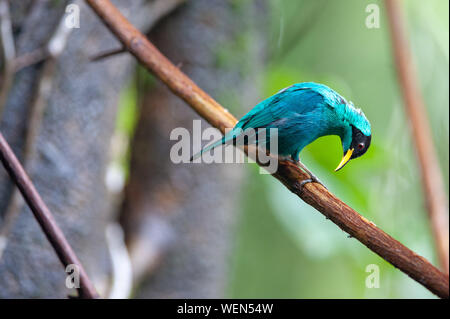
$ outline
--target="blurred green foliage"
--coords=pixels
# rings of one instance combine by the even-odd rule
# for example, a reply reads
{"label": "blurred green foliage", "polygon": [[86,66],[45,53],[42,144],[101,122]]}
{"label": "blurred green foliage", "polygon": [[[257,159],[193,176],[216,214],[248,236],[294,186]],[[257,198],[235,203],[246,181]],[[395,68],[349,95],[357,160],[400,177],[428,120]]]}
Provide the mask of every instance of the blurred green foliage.
{"label": "blurred green foliage", "polygon": [[[372,124],[373,137],[371,147],[365,156],[351,162],[338,173],[332,172],[343,154],[338,137],[323,137],[302,151],[302,161],[313,170],[331,191],[385,231],[418,253],[437,264],[434,248],[424,204],[415,154],[404,111],[391,53],[389,32],[383,2],[354,0],[340,1],[312,1],[270,0],[271,29],[269,63],[264,79],[264,98],[293,83],[309,81],[321,82],[331,87],[363,109]],[[251,298],[432,298],[432,294],[342,231],[322,215],[289,192],[276,180],[266,175],[259,175],[257,169],[248,169],[242,197],[242,212],[236,231],[228,293],[228,297]],[[411,47],[448,190],[449,139],[448,48],[448,1],[440,1],[404,1]],[[368,29],[365,24],[366,6],[371,3],[380,5],[380,29]],[[366,288],[366,266],[373,263],[380,267],[380,288]],[[247,113],[248,109],[241,109],[240,115]]]}

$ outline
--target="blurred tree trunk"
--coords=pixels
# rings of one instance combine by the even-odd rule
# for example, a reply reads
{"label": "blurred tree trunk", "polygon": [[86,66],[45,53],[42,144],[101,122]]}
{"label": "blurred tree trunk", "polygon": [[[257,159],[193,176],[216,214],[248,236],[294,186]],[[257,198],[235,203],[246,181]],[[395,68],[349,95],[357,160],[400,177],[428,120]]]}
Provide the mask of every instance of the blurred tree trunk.
{"label": "blurred tree trunk", "polygon": [[[64,53],[56,60],[53,76],[53,85],[47,98],[45,111],[29,161],[28,171],[36,186],[57,220],[100,292],[106,294],[111,280],[111,263],[105,237],[105,226],[114,219],[115,203],[105,186],[105,172],[110,159],[110,143],[114,128],[118,97],[133,71],[134,60],[128,53],[94,63],[89,60],[92,55],[119,47],[119,43],[81,1],[81,28],[73,30]],[[241,171],[228,165],[174,165],[169,162],[169,133],[172,128],[180,126],[191,128],[194,115],[187,106],[158,84],[151,92],[143,92],[142,112],[133,144],[131,169],[122,216],[128,234],[145,235],[152,239],[145,242],[147,251],[159,246],[154,241],[161,232],[161,247],[173,247],[151,279],[142,286],[139,297],[210,297],[222,295],[227,263],[226,256],[229,246]],[[255,28],[248,21],[264,20],[254,3],[246,1],[192,0],[151,34],[159,46],[207,91],[227,105],[248,108],[255,104],[258,85],[254,78],[263,50]],[[0,261],[0,298],[47,297],[61,298],[67,295],[64,272],[55,254],[28,208],[24,206],[10,231],[8,244]],[[67,1],[24,1],[10,1],[13,16],[17,56],[45,46],[62,17]],[[0,124],[1,130],[20,158],[23,151],[30,106],[36,98],[36,89],[41,81],[42,63],[25,68],[15,75]],[[131,22],[141,29],[148,26],[155,11],[147,5],[153,1],[135,0],[131,1],[113,1]],[[10,200],[13,188],[4,171],[0,169],[0,224]],[[151,225],[150,229],[136,225]]]}
{"label": "blurred tree trunk", "polygon": [[[55,215],[57,221],[101,293],[105,291],[110,273],[110,260],[105,239],[105,226],[112,218],[109,195],[104,184],[106,166],[109,161],[109,146],[114,127],[117,102],[120,91],[133,71],[134,59],[127,54],[95,63],[90,62],[90,56],[102,51],[118,47],[119,43],[82,1],[80,5],[81,13],[80,19],[81,27],[72,31],[65,52],[57,59],[53,79],[53,86],[46,102],[46,108],[37,136],[28,171],[42,197]],[[8,244],[0,262],[0,298],[47,297],[66,298],[65,273],[55,254],[28,208],[24,207],[15,221],[8,237]],[[61,19],[68,1],[22,1],[10,1],[18,56],[45,46]],[[36,89],[39,84],[42,67],[41,63],[22,70],[16,75],[6,103],[1,125],[1,130],[20,158],[22,153],[30,106],[35,98]],[[153,12],[145,12],[144,1],[128,1],[114,1],[126,16],[138,27],[146,25]],[[3,169],[0,169],[0,218],[2,218],[11,196],[12,186]]]}
{"label": "blurred tree trunk", "polygon": [[[136,281],[146,278],[138,290],[137,298],[206,298],[223,297],[225,292],[234,222],[239,210],[239,191],[244,172],[242,166],[227,164],[173,164],[170,160],[170,148],[176,141],[169,141],[170,132],[177,127],[187,128],[192,134],[193,120],[200,118],[195,113],[165,87],[158,82],[150,91],[141,91],[140,115],[132,145],[129,181],[126,188],[121,218],[125,230]],[[154,44],[200,86],[220,102],[240,114],[255,104],[260,96],[259,92],[258,71],[262,66],[264,47],[262,36],[265,9],[262,1],[197,0],[189,2],[161,23],[151,32],[150,37]],[[209,126],[206,122],[202,122],[202,130]]]}

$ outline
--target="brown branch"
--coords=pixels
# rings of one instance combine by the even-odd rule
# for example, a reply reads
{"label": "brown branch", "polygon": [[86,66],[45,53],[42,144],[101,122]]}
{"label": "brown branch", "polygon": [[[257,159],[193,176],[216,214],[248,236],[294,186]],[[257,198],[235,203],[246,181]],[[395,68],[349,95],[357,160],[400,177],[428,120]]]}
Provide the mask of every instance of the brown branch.
{"label": "brown branch", "polygon": [[[55,59],[50,59],[45,62],[37,91],[37,96],[32,102],[30,108],[30,114],[27,119],[27,130],[23,149],[22,160],[24,169],[28,169],[29,165],[29,161],[33,153],[35,143],[41,124],[44,111],[47,104],[48,98],[52,85],[53,72],[55,68]],[[0,226],[0,241],[3,243],[0,246],[0,260],[7,245],[9,232],[12,228],[17,217],[23,206],[23,202],[18,188],[14,187],[13,191],[10,197],[7,207],[5,211],[3,223]]]}
{"label": "brown branch", "polygon": [[[22,159],[23,165],[26,171],[29,165],[29,160],[32,155],[36,138],[41,125],[44,112],[53,83],[53,77],[57,59],[63,51],[67,43],[67,40],[72,30],[64,25],[66,16],[64,15],[45,47],[39,49],[31,52],[30,55],[26,55],[21,57],[27,57],[18,62],[18,58],[13,62],[17,72],[20,68],[25,67],[31,63],[36,63],[40,61],[36,58],[42,58],[46,60],[43,64],[36,95],[30,106],[30,114],[27,120],[27,130],[25,138]],[[8,203],[4,216],[4,220],[0,228],[0,259],[2,258],[2,254],[8,243],[8,235],[14,224],[15,220],[23,206],[23,202],[18,188],[14,188],[13,192]]]}
{"label": "brown branch", "polygon": [[103,51],[94,55],[90,57],[90,59],[92,62],[96,62],[111,57],[124,53],[128,51],[123,47],[118,47],[120,48],[110,49],[112,50]]}
{"label": "brown branch", "polygon": [[55,251],[64,267],[71,265],[77,265],[80,278],[79,297],[84,298],[97,298],[99,297],[94,287],[81,264],[55,220],[51,212],[42,199],[29,178],[8,144],[0,132],[0,159],[11,178],[19,189],[42,229]]}
{"label": "brown branch", "polygon": [[400,85],[403,93],[405,108],[411,127],[414,142],[417,154],[425,198],[432,231],[437,249],[437,254],[442,270],[448,273],[449,269],[449,241],[448,218],[448,204],[441,172],[434,145],[426,111],[415,71],[413,62],[409,48],[404,18],[399,2],[396,0],[386,0],[386,7],[391,33],[392,47]]}
{"label": "brown branch", "polygon": [[[282,182],[285,186],[336,224],[346,232],[386,260],[437,295],[443,298],[449,298],[449,284],[448,277],[432,265],[424,258],[418,255],[384,232],[333,195],[321,185],[314,183],[308,183],[302,190],[299,183],[308,176],[292,163],[284,161],[280,163],[278,172],[274,176]],[[223,132],[227,128],[233,127],[237,120],[225,109],[202,90],[153,46],[120,12],[109,0],[85,0],[103,21],[108,28],[112,31],[127,49],[133,55],[176,94],[189,104],[199,115],[206,119],[209,123]]]}

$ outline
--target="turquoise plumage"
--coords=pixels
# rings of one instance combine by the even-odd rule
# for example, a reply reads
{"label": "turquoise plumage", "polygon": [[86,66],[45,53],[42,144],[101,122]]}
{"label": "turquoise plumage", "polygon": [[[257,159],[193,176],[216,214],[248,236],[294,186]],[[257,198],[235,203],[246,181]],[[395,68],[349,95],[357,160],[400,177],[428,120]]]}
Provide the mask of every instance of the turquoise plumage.
{"label": "turquoise plumage", "polygon": [[[371,139],[371,125],[361,110],[355,108],[351,102],[347,102],[343,97],[325,85],[311,82],[295,84],[284,89],[256,105],[252,110],[239,120],[235,127],[220,140],[205,148],[193,158],[218,146],[232,141],[239,137],[241,133],[247,129],[272,128],[278,129],[278,155],[291,157],[294,161],[299,162],[299,155],[303,148],[321,136],[330,135],[338,135],[341,139],[344,153],[344,157],[337,169],[342,168],[349,160],[363,155],[369,147]],[[270,143],[267,137],[265,141],[258,140],[259,145]]]}

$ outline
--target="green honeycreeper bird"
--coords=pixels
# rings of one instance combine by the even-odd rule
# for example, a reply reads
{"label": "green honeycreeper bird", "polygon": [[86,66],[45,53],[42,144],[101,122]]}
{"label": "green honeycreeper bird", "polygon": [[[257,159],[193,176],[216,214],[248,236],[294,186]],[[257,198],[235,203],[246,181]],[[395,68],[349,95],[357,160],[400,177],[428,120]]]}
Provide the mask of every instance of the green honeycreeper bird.
{"label": "green honeycreeper bird", "polygon": [[[335,171],[339,170],[347,164],[349,160],[363,155],[369,147],[371,142],[371,127],[369,122],[362,111],[354,107],[352,103],[347,101],[339,94],[325,85],[311,82],[293,84],[258,104],[240,120],[233,129],[216,142],[204,148],[190,159],[191,160],[220,145],[236,140],[246,129],[274,128],[278,129],[277,133],[278,143],[278,155],[282,157],[293,161],[312,177],[302,182],[302,186],[308,182],[320,182],[300,160],[299,155],[303,148],[318,138],[327,135],[338,135],[341,139],[343,150],[343,157]],[[265,141],[255,139],[258,145],[265,144],[268,150],[269,141],[267,136]]]}

